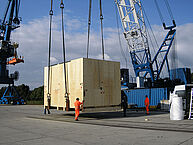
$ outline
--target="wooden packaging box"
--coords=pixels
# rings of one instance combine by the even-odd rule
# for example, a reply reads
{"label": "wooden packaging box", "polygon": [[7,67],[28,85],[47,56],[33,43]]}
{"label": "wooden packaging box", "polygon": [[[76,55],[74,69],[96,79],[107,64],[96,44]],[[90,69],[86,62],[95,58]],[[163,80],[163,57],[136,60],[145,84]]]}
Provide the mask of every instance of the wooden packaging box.
{"label": "wooden packaging box", "polygon": [[[66,63],[67,84],[67,88],[69,95],[69,102],[70,108],[74,108],[74,103],[77,97],[82,101],[85,100],[84,105],[83,111],[105,111],[109,110],[120,109],[121,97],[120,71],[120,62],[106,61],[93,59],[79,58],[81,59],[76,59]],[[50,70],[50,85],[51,103],[51,107],[56,107],[58,110],[61,109],[65,110],[66,106],[64,78],[64,64],[59,64],[51,66]],[[48,83],[48,69],[46,66],[44,69],[44,108],[48,105],[47,101]]]}

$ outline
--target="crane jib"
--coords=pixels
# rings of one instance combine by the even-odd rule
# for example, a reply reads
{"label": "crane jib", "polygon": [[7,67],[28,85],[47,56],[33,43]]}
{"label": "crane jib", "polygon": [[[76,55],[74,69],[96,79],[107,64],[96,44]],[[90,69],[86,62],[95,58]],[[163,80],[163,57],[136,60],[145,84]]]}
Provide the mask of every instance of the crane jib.
{"label": "crane jib", "polygon": [[[146,31],[146,27],[142,9],[143,9],[142,4],[140,0],[115,0],[118,9],[124,32],[125,38],[127,42],[134,70],[136,77],[140,77],[140,76],[145,78],[149,75],[151,79],[152,83],[159,79],[163,66],[166,62],[168,69],[168,73],[169,71],[169,66],[167,58],[167,56],[172,45],[174,38],[176,29],[175,31],[176,24],[174,20],[172,20],[173,24],[172,26],[168,26],[167,27],[163,20],[163,23],[164,29],[165,29],[169,30],[167,35],[162,44],[158,50],[152,62],[151,58],[150,49],[149,50],[148,36]],[[157,59],[159,55],[164,55],[161,65],[157,65],[159,64]],[[167,9],[169,6],[168,2],[164,2],[167,4]],[[157,6],[159,11],[158,3],[155,0]],[[162,19],[163,19],[161,13],[160,11],[160,15]],[[169,11],[171,16],[171,10],[167,10]],[[170,17],[173,18],[173,16]]]}

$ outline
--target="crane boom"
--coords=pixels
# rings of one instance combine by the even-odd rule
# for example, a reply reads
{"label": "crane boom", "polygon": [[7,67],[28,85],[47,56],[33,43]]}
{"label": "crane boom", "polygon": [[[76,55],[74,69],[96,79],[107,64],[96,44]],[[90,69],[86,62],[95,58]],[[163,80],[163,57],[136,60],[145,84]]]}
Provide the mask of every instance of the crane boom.
{"label": "crane boom", "polygon": [[131,57],[132,62],[136,76],[136,77],[140,76],[140,72],[148,72],[150,74],[152,81],[154,80],[153,75],[154,77],[151,61],[151,56],[150,54],[148,41],[145,23],[143,15],[142,8],[140,0],[115,0],[115,2],[119,11],[119,13],[124,31],[124,35],[128,45],[128,47]]}
{"label": "crane boom", "polygon": [[[176,31],[175,29],[176,25],[174,20],[172,20],[173,24],[172,26],[168,26],[164,23],[163,22],[163,26],[165,30],[169,30],[166,36],[156,54],[152,60],[151,61],[151,56],[148,41],[148,34],[147,36],[145,21],[143,15],[142,9],[142,5],[140,0],[115,0],[115,2],[119,11],[119,13],[124,31],[124,35],[127,42],[134,70],[136,77],[140,77],[141,76],[145,78],[146,78],[149,73],[152,83],[153,86],[156,81],[158,81],[160,77],[160,73],[162,72],[164,64],[166,64],[167,65],[168,73],[170,73],[169,65],[168,60],[168,54],[169,52],[175,37]],[[158,63],[158,57],[162,56],[162,60]]]}

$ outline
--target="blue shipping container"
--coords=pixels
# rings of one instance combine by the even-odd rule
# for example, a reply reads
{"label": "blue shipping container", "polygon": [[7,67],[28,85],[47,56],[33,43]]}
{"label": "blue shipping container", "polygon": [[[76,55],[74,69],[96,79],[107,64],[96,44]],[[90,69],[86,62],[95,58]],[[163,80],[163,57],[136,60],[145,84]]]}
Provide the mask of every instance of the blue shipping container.
{"label": "blue shipping container", "polygon": [[160,100],[166,100],[167,98],[167,88],[152,88],[150,89],[138,89],[128,90],[124,90],[125,94],[127,95],[128,105],[131,104],[137,104],[139,108],[140,107],[145,107],[144,100],[145,102],[145,96],[147,95],[149,99],[150,103],[150,106],[154,106],[158,105],[159,102],[160,104]]}

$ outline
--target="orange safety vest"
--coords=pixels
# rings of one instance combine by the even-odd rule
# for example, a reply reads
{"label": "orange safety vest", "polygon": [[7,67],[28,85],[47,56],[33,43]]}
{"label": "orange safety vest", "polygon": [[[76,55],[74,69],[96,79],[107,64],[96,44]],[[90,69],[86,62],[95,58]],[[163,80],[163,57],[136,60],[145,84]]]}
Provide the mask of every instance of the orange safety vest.
{"label": "orange safety vest", "polygon": [[84,103],[81,102],[76,100],[75,104],[74,102],[75,110],[80,110],[80,105]]}
{"label": "orange safety vest", "polygon": [[148,96],[145,100],[145,106],[149,106],[149,101]]}

